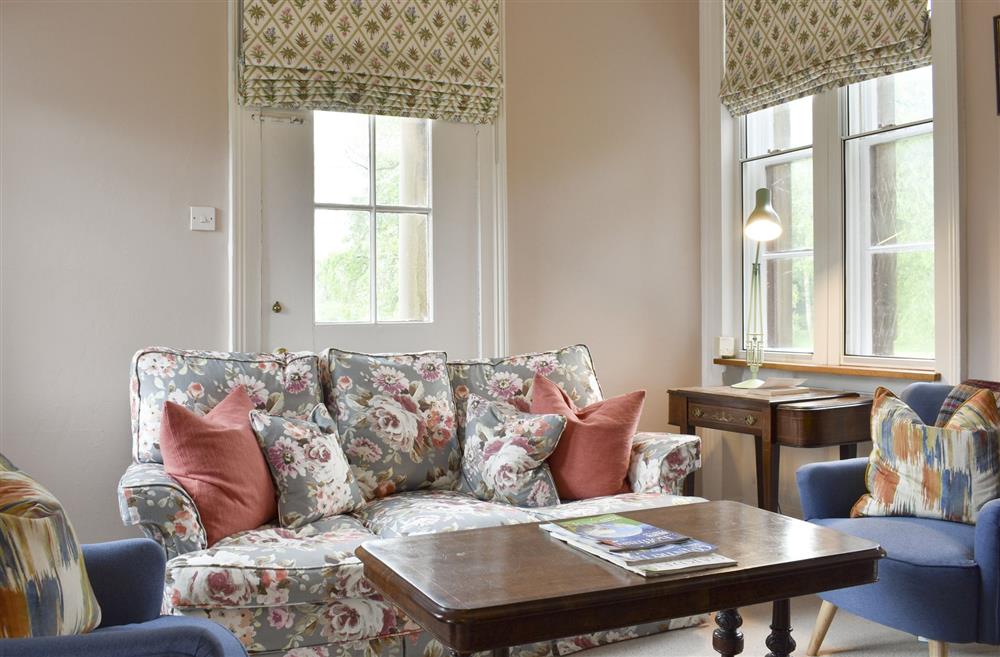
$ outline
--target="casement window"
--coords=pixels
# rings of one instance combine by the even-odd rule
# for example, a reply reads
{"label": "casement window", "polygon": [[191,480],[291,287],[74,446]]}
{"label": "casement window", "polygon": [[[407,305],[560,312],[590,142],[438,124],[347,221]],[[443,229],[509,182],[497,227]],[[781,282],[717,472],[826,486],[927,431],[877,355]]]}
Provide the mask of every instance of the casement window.
{"label": "casement window", "polygon": [[429,120],[330,112],[313,112],[314,228],[314,311],[316,324],[430,322],[432,317],[431,190],[431,128]]}
{"label": "casement window", "polygon": [[[829,365],[860,365],[933,369],[934,365],[934,162],[931,66],[874,79],[755,112],[736,120],[742,221],[753,207],[755,189],[768,187],[785,231],[779,239],[761,246],[761,269],[767,360],[797,360]],[[755,243],[743,238],[743,323]]]}

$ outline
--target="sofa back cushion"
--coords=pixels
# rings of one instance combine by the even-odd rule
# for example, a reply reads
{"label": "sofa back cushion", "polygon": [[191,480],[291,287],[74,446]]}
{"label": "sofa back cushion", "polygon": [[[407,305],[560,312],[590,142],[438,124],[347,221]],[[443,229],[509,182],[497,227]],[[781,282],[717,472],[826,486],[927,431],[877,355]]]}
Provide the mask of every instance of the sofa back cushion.
{"label": "sofa back cushion", "polygon": [[539,352],[486,360],[457,361],[448,363],[449,377],[453,388],[458,416],[458,438],[464,445],[465,411],[467,397],[472,394],[490,401],[506,402],[523,412],[530,412],[531,388],[536,374],[541,374],[559,386],[576,405],[582,407],[601,400],[602,395],[589,349],[584,345],[575,345],[552,351]]}
{"label": "sofa back cushion", "polygon": [[342,446],[366,499],[380,498],[398,491],[411,491],[421,489],[454,489],[459,482],[460,452],[455,430],[455,407],[443,352],[372,355],[327,348],[320,356],[320,369],[327,406],[337,425]]}
{"label": "sofa back cushion", "polygon": [[130,398],[134,462],[162,463],[159,439],[164,401],[170,400],[200,415],[205,414],[224,399],[233,388],[243,385],[256,408],[275,414],[297,418],[307,418],[316,404],[322,401],[317,356],[307,352],[281,354],[195,351],[153,347],[138,351],[133,358],[131,369]]}
{"label": "sofa back cushion", "polygon": [[74,531],[59,501],[47,490],[24,473],[13,469],[0,471],[0,639],[80,634],[88,632],[100,626],[101,612],[86,570],[82,553]]}

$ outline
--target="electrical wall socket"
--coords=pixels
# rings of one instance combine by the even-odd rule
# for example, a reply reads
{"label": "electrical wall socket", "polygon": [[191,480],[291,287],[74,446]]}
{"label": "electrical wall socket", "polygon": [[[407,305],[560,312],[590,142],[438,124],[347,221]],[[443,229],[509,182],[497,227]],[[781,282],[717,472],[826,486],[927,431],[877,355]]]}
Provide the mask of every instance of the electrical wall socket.
{"label": "electrical wall socket", "polygon": [[199,206],[190,206],[190,230],[195,231],[214,231],[216,224],[216,209],[213,207]]}

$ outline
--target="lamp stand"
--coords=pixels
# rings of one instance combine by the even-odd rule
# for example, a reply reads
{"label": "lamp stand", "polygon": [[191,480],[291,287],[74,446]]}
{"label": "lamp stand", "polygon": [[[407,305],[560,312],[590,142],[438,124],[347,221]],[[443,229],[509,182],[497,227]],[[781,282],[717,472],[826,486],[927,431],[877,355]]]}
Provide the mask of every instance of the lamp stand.
{"label": "lamp stand", "polygon": [[760,261],[760,242],[757,242],[755,259],[752,265],[748,306],[746,341],[746,360],[750,373],[750,378],[731,386],[737,388],[749,389],[758,388],[764,384],[764,380],[757,378],[758,371],[762,364],[765,340],[763,324],[761,296]]}

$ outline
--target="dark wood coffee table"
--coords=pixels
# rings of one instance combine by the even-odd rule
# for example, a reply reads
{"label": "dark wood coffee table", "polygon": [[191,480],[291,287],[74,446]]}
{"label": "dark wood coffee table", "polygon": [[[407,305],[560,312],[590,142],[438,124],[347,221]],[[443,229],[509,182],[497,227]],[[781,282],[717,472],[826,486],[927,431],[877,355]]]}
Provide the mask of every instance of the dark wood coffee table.
{"label": "dark wood coffee table", "polygon": [[723,656],[731,657],[743,651],[738,607],[773,601],[772,631],[765,643],[773,657],[786,657],[796,646],[791,636],[789,598],[876,581],[878,560],[885,554],[877,544],[740,503],[722,501],[629,512],[624,515],[719,545],[720,552],[737,560],[739,565],[720,569],[647,579],[565,545],[531,524],[479,529],[367,542],[356,550],[368,579],[411,618],[438,639],[455,656],[491,649],[499,657],[513,646],[718,610],[712,647]]}

